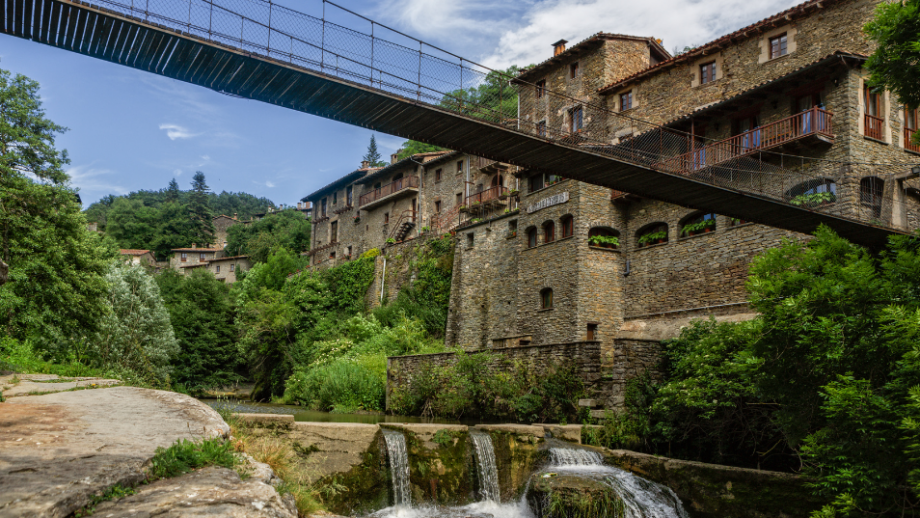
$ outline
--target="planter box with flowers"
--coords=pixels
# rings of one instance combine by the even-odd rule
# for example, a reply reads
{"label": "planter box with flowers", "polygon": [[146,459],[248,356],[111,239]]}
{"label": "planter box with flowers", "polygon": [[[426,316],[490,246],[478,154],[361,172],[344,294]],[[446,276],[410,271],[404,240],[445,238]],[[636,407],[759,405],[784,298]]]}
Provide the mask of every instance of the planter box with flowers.
{"label": "planter box with flowers", "polygon": [[460,205],[459,212],[462,213],[466,213],[469,211],[469,207],[462,205],[461,207]]}
{"label": "planter box with flowers", "polygon": [[806,208],[813,208],[830,204],[836,202],[836,195],[831,192],[816,192],[818,193],[803,194],[792,198],[789,203],[796,206],[800,206]]}
{"label": "planter box with flowers", "polygon": [[694,235],[711,232],[715,224],[715,219],[708,219],[686,225],[681,228],[681,234],[689,237]]}
{"label": "planter box with flowers", "polygon": [[589,244],[594,247],[598,247],[612,249],[617,249],[619,246],[619,241],[618,237],[614,236],[595,235],[589,238]]}
{"label": "planter box with flowers", "polygon": [[663,230],[661,231],[648,233],[643,235],[639,237],[638,241],[639,247],[648,246],[654,244],[666,243],[668,238],[667,231]]}

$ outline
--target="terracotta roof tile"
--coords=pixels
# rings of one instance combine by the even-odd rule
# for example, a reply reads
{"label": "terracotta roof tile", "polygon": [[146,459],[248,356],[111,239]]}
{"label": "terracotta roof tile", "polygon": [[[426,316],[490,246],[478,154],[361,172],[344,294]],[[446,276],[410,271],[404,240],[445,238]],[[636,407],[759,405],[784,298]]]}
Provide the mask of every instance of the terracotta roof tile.
{"label": "terracotta roof tile", "polygon": [[210,253],[219,252],[223,251],[223,248],[177,248],[170,251],[177,252],[195,252]]}
{"label": "terracotta roof tile", "polygon": [[150,250],[134,249],[120,249],[119,251],[121,255],[140,256],[151,252]]}
{"label": "terracotta roof tile", "polygon": [[637,41],[646,41],[665,58],[670,58],[670,53],[654,38],[610,33],[598,32],[568,48],[564,52],[553,56],[542,62],[519,72],[518,76],[513,81],[518,80],[523,81],[525,77],[530,77],[554,64],[567,59],[571,57],[575,54],[593,44],[604,40],[617,39],[625,39]]}

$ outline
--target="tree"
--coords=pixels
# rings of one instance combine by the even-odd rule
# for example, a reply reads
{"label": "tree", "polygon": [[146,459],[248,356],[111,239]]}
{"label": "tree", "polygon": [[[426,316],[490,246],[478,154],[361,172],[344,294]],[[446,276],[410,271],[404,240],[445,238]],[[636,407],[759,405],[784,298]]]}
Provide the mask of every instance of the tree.
{"label": "tree", "polygon": [[170,182],[166,190],[165,202],[178,202],[180,195],[180,190],[177,182],[174,177]]}
{"label": "tree", "polygon": [[[920,0],[907,0],[903,2],[883,2],[876,7],[875,18],[865,26],[864,30],[870,39],[876,42],[878,47],[866,63],[866,67],[870,73],[869,84],[875,88],[891,90],[897,96],[900,103],[915,109],[920,107],[920,53]],[[914,141],[920,144],[920,134],[915,133]]]}
{"label": "tree", "polygon": [[213,216],[209,204],[209,188],[206,182],[204,173],[197,171],[193,177],[191,194],[189,196],[188,206],[189,216],[193,224],[193,234],[195,241],[199,244],[209,244],[213,240],[214,228],[212,220]]}
{"label": "tree", "polygon": [[165,307],[157,285],[141,266],[113,263],[106,276],[108,287],[107,299],[109,310],[100,322],[99,331],[92,342],[95,354],[94,362],[103,368],[112,369],[125,381],[135,377],[141,381],[160,387],[170,387],[170,363],[179,350],[170,321],[170,316]]}
{"label": "tree", "polygon": [[47,352],[65,352],[72,338],[94,331],[106,311],[105,299],[106,283],[104,278],[108,261],[117,255],[117,249],[97,235],[86,230],[86,218],[81,214],[74,190],[67,185],[68,177],[62,167],[69,162],[66,152],[55,149],[55,135],[66,130],[44,117],[38,92],[39,84],[21,75],[14,76],[0,69],[0,259],[9,266],[8,282],[0,288],[0,328],[4,333],[21,340],[31,339],[38,348]]}
{"label": "tree", "polygon": [[386,165],[386,162],[382,161],[380,153],[378,151],[375,136],[372,134],[366,154],[362,157],[362,161],[365,161],[369,163],[370,167],[382,167]]}
{"label": "tree", "polygon": [[271,253],[283,249],[294,254],[299,254],[309,249],[311,232],[311,222],[299,211],[291,209],[275,212],[248,225],[234,225],[229,228],[226,249],[233,255],[248,255],[253,262],[265,262]]}
{"label": "tree", "polygon": [[156,280],[169,313],[174,332],[180,347],[173,361],[173,379],[193,391],[215,387],[225,386],[241,378],[236,372],[240,366],[237,353],[233,308],[231,303],[229,286],[218,280],[209,272],[197,268],[186,276],[172,269],[157,275]]}
{"label": "tree", "polygon": [[397,160],[402,160],[415,154],[446,150],[447,149],[434,145],[412,140],[410,140],[403,143],[397,154]]}

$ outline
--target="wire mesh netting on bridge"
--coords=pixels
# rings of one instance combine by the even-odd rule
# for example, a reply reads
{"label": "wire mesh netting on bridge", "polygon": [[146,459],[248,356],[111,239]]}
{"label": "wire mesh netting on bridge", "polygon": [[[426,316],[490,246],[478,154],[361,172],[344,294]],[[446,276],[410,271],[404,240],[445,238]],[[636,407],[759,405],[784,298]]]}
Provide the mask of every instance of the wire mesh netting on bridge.
{"label": "wire mesh netting on bridge", "polygon": [[[764,197],[811,210],[824,212],[878,226],[905,227],[904,215],[896,212],[898,191],[884,178],[907,171],[911,164],[864,164],[835,162],[812,157],[794,157],[769,151],[781,143],[816,136],[833,139],[832,114],[818,107],[721,142],[715,142],[643,121],[586,101],[508,76],[389,28],[325,0],[315,0],[304,7],[316,12],[301,12],[262,0],[91,0],[96,4],[137,19],[165,26],[208,40],[364,85],[419,103],[425,103],[513,131],[523,132],[557,143],[658,171]],[[865,169],[854,175],[851,168]]]}

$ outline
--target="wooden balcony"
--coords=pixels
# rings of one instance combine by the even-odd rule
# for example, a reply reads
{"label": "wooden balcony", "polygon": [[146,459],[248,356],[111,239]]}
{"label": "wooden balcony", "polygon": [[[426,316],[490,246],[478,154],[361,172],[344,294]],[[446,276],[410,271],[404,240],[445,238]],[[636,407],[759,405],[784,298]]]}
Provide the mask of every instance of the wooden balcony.
{"label": "wooden balcony", "polygon": [[495,186],[475,194],[466,197],[465,205],[471,212],[479,210],[489,209],[499,205],[505,205],[509,193],[509,189],[503,186]]}
{"label": "wooden balcony", "polygon": [[868,114],[864,114],[864,135],[877,140],[884,140],[884,126],[885,120]]}
{"label": "wooden balcony", "polygon": [[910,151],[917,153],[920,153],[920,145],[914,144],[912,142],[913,135],[918,131],[914,129],[904,129],[904,149]]}
{"label": "wooden balcony", "polygon": [[724,163],[733,159],[744,157],[766,150],[781,147],[808,138],[813,138],[826,143],[833,143],[834,139],[832,123],[833,113],[816,107],[715,143],[700,147],[694,151],[654,164],[656,169],[679,173],[687,173]]}
{"label": "wooden balcony", "polygon": [[400,197],[408,193],[417,193],[419,186],[419,177],[415,176],[409,176],[397,180],[389,184],[384,185],[378,189],[375,189],[360,196],[358,205],[360,209],[368,210],[383,203]]}

